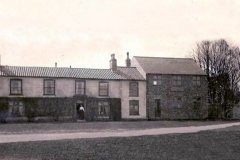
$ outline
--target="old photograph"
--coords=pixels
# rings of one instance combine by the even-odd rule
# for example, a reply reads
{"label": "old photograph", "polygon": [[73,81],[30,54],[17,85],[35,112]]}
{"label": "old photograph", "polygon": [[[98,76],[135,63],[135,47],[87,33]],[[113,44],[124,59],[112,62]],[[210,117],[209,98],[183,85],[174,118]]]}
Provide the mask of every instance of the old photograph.
{"label": "old photograph", "polygon": [[240,155],[240,8],[240,1],[235,0],[82,0],[0,0],[0,160],[147,160],[240,160]]}

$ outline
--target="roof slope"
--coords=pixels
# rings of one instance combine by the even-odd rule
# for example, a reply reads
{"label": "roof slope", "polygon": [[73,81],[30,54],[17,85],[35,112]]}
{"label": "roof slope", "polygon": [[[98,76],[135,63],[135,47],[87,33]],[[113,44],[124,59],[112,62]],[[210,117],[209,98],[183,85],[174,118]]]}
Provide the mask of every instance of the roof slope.
{"label": "roof slope", "polygon": [[92,79],[96,79],[117,80],[144,80],[144,79],[135,67],[129,67],[131,68],[124,67],[120,67],[119,71],[115,72],[114,72],[109,69],[99,69],[79,68],[73,68],[53,67],[36,67],[16,66],[0,66],[0,76],[24,77],[42,77],[63,78],[75,78]]}
{"label": "roof slope", "polygon": [[145,72],[147,74],[174,74],[193,75],[206,75],[204,71],[197,65],[193,59],[189,58],[173,58],[153,57],[142,57],[134,56],[134,57]]}
{"label": "roof slope", "polygon": [[140,73],[136,68],[137,67],[118,67],[117,70],[116,74],[117,73],[122,76],[127,78],[128,79],[137,79],[142,80],[144,79],[142,75]]}

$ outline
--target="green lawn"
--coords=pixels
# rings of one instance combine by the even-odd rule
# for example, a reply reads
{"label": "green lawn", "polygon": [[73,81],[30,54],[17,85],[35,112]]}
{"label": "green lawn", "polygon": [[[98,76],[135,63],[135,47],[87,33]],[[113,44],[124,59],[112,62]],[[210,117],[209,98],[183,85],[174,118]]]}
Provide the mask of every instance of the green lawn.
{"label": "green lawn", "polygon": [[18,143],[0,144],[0,159],[41,159],[45,160],[54,159],[60,160],[71,159],[103,159],[101,160],[110,159],[128,159],[133,160],[150,159],[173,160],[171,159],[182,160],[199,160],[203,159],[216,160],[240,160],[240,129],[225,129],[227,130],[210,131],[191,134],[178,134],[155,136],[132,137],[126,138],[109,138],[89,139],[69,140],[53,141],[31,142]]}

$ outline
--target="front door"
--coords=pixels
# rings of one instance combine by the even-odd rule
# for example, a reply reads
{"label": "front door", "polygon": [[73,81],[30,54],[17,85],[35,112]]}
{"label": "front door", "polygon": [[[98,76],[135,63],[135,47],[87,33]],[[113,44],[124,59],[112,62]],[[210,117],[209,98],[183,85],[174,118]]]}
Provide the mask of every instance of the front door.
{"label": "front door", "polygon": [[84,115],[85,111],[84,104],[82,103],[77,103],[76,106],[77,119],[82,120],[84,120]]}
{"label": "front door", "polygon": [[161,117],[161,103],[160,99],[155,99],[155,117]]}

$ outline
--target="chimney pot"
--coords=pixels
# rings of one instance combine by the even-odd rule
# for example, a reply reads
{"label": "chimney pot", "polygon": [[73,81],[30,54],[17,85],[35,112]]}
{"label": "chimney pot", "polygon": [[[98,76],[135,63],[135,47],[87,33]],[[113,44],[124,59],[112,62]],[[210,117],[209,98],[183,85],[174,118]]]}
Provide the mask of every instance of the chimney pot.
{"label": "chimney pot", "polygon": [[129,52],[127,52],[126,67],[131,67],[131,61],[129,57]]}
{"label": "chimney pot", "polygon": [[115,58],[115,54],[111,54],[111,58],[109,62],[110,62],[110,69],[113,71],[117,71],[117,60]]}
{"label": "chimney pot", "polygon": [[55,62],[55,67],[57,67],[57,62]]}

